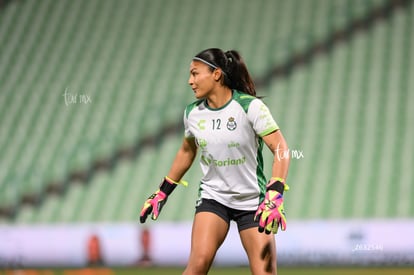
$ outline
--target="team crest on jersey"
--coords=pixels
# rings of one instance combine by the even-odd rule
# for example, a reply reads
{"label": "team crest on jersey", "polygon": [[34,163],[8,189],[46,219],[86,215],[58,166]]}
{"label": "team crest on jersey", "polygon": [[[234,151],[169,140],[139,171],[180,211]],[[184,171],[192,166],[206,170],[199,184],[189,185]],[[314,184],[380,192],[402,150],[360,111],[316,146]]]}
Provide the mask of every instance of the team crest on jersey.
{"label": "team crest on jersey", "polygon": [[234,118],[235,117],[230,117],[228,120],[227,125],[226,125],[228,130],[232,131],[236,129],[237,128],[237,124]]}

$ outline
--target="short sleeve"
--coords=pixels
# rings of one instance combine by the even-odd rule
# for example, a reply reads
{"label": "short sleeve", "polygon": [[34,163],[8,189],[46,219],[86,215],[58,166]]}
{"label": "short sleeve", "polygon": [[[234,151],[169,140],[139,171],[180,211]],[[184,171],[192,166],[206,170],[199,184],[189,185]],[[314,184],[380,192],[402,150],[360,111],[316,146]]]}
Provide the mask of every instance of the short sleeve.
{"label": "short sleeve", "polygon": [[189,126],[187,113],[188,112],[184,111],[183,121],[184,125],[184,137],[187,138],[193,138],[194,136],[192,132],[190,131]]}
{"label": "short sleeve", "polygon": [[264,104],[262,100],[258,99],[255,99],[250,103],[247,114],[249,121],[251,121],[254,130],[258,136],[262,137],[267,135],[279,129],[279,128],[270,111],[268,107]]}

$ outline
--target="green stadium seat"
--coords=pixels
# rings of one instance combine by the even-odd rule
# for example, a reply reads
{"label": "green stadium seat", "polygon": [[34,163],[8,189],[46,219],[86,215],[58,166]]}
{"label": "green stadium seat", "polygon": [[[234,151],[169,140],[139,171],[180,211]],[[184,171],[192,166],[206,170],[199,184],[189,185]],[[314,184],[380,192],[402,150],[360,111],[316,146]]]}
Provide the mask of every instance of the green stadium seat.
{"label": "green stadium seat", "polygon": [[[41,1],[13,1],[0,11],[0,73],[0,205],[17,204],[28,192],[39,193],[45,198],[41,205],[34,207],[20,205],[15,223],[135,221],[141,204],[154,190],[169,168],[183,137],[182,127],[173,135],[163,136],[160,132],[163,127],[181,124],[184,106],[194,100],[187,83],[189,63],[193,54],[208,47],[234,48],[241,51],[255,80],[266,74],[274,67],[286,65],[295,54],[303,52],[388,2],[384,0],[329,0],[255,1],[243,0],[196,2],[188,0],[161,1]],[[413,175],[410,166],[413,162],[413,131],[409,125],[414,99],[409,91],[413,90],[413,26],[414,7],[409,5],[376,22],[369,28],[357,32],[349,39],[336,44],[325,54],[316,55],[311,62],[294,67],[288,76],[278,78],[257,89],[272,110],[292,149],[303,150],[306,158],[292,161],[289,178],[292,188],[288,194],[287,206],[290,218],[307,219],[319,218],[410,217],[414,216],[414,205],[409,197]],[[67,192],[61,197],[42,194],[50,182],[67,182],[72,172],[90,170],[95,162],[113,157],[120,150],[132,148],[148,135],[161,142],[154,147],[144,148],[136,158],[116,161],[112,170],[95,172],[88,182],[69,182]],[[162,215],[165,220],[189,220],[193,215],[200,174],[197,162],[185,177],[191,183],[189,188],[179,188]],[[77,103],[67,104],[64,96],[65,91],[77,96]],[[390,204],[381,204],[383,191],[390,194]],[[79,102],[83,95],[92,98],[92,103]],[[266,163],[272,162],[272,154],[265,152]],[[389,182],[394,182],[395,192],[391,188]]]}

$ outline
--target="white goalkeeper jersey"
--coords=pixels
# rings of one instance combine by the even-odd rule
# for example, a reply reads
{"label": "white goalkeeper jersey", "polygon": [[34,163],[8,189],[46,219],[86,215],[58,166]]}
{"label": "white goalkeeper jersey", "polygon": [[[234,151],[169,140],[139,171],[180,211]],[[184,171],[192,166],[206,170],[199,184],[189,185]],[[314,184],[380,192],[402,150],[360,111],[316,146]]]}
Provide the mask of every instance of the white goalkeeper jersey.
{"label": "white goalkeeper jersey", "polygon": [[256,210],[260,200],[264,197],[266,182],[263,167],[262,149],[263,145],[262,137],[274,131],[279,129],[268,108],[260,99],[234,90],[232,98],[224,107],[216,109],[211,108],[206,104],[206,100],[199,100],[187,106],[184,115],[185,138],[194,138],[201,154],[200,163],[203,174],[200,184],[199,193],[200,198],[212,199],[231,208],[241,210]]}

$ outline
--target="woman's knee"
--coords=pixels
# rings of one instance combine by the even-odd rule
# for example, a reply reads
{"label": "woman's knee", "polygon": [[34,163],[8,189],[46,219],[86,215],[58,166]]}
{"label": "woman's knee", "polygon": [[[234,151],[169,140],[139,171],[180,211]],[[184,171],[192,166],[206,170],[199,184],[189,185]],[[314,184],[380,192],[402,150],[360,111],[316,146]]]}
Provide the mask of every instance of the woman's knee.
{"label": "woman's knee", "polygon": [[198,253],[197,255],[193,255],[191,256],[188,264],[186,269],[183,274],[186,275],[207,274],[211,266],[214,259],[214,253],[212,256],[211,253]]}

